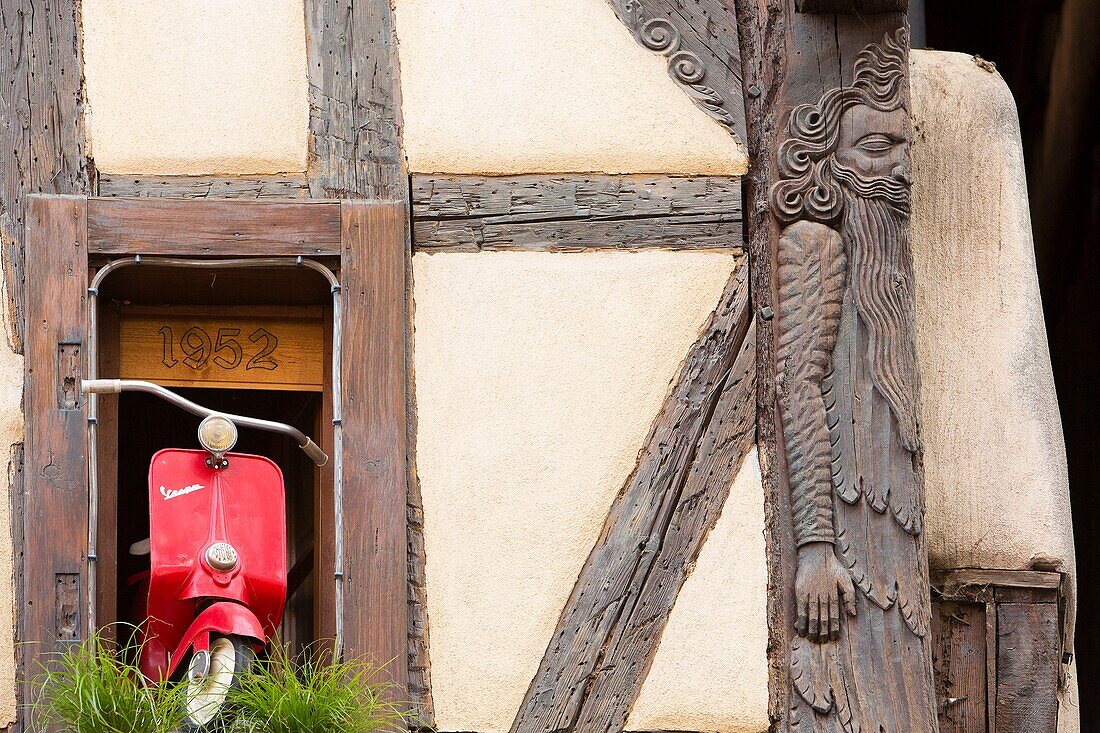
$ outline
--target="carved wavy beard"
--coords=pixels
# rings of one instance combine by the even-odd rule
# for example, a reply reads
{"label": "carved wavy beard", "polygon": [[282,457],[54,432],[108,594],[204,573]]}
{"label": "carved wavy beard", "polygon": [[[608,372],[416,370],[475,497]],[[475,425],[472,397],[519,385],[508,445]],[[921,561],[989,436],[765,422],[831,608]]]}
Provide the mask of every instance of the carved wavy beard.
{"label": "carved wavy beard", "polygon": [[[829,169],[833,176],[846,191],[865,199],[873,199],[888,202],[900,217],[907,219],[910,211],[910,181],[895,177],[886,177],[866,178],[854,170],[838,162],[835,157],[829,159]],[[845,199],[850,202],[851,198],[849,194]]]}
{"label": "carved wavy beard", "polygon": [[902,445],[911,452],[919,451],[921,442],[919,432],[916,400],[918,385],[916,366],[915,325],[912,264],[907,225],[909,196],[907,189],[903,199],[894,195],[894,182],[904,187],[903,183],[894,179],[876,179],[864,188],[874,188],[875,196],[866,198],[851,191],[847,192],[842,232],[852,270],[851,285],[858,313],[868,332],[872,383],[890,405],[898,426]]}

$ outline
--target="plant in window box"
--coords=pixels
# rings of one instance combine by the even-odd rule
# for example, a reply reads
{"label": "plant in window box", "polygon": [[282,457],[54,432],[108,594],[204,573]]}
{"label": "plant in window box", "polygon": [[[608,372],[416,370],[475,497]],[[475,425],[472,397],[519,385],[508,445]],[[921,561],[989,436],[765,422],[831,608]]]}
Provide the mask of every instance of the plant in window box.
{"label": "plant in window box", "polygon": [[238,686],[229,691],[229,701],[236,721],[233,728],[235,733],[383,733],[409,730],[412,705],[393,700],[395,689],[392,684],[372,681],[382,676],[380,667],[358,660],[332,662],[323,655],[306,654],[295,658],[283,645],[272,645],[268,657],[257,662],[252,671],[241,676]]}

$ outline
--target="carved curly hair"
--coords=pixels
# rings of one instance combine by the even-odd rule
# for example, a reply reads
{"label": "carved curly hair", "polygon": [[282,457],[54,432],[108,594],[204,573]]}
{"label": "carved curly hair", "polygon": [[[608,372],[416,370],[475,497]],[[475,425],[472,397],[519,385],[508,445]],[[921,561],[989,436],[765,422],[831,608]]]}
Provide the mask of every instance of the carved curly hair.
{"label": "carved curly hair", "polygon": [[908,33],[904,27],[892,34],[885,35],[881,43],[868,45],[856,58],[853,84],[825,91],[817,103],[802,104],[793,110],[788,121],[788,138],[778,148],[778,166],[781,178],[770,190],[772,210],[784,225],[804,219],[831,225],[839,219],[844,207],[843,189],[835,168],[834,155],[838,141],[841,116],[846,110],[859,105],[866,105],[883,112],[891,112],[905,104],[904,69]]}

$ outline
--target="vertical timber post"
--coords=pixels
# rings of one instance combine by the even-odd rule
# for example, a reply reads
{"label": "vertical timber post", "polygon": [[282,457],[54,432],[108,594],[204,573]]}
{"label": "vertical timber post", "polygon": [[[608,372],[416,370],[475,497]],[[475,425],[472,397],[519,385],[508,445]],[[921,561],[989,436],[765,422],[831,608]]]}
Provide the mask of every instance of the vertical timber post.
{"label": "vertical timber post", "polygon": [[407,223],[405,202],[343,201],[342,206],[343,232],[341,271],[343,294],[343,351],[363,358],[345,359],[342,366],[344,445],[343,463],[345,556],[343,604],[346,611],[343,645],[346,658],[362,657],[384,667],[382,675],[404,693],[408,686],[408,658],[406,492],[406,256]]}
{"label": "vertical timber post", "polygon": [[924,499],[909,223],[910,141],[906,0],[739,0],[737,8],[752,166],[748,179],[748,235],[757,315],[761,461],[765,472],[768,535],[771,716],[781,731],[849,730],[928,733],[938,730],[931,667],[929,582],[923,530]]}
{"label": "vertical timber post", "polygon": [[[86,201],[85,197],[29,196],[26,236],[27,320],[25,392],[26,433],[25,442],[25,520],[23,570],[24,597],[23,620],[26,674],[31,676],[50,654],[86,639],[88,503],[87,460],[88,431],[80,385],[86,357],[87,273]],[[24,704],[34,702],[33,690],[25,685]],[[28,721],[25,730],[39,730],[34,720]]]}

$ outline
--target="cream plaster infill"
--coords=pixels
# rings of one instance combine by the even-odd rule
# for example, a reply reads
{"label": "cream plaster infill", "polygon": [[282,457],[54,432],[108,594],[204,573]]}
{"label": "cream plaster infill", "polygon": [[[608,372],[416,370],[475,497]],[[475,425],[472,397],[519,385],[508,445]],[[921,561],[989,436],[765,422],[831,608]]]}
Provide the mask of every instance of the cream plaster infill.
{"label": "cream plaster infill", "polygon": [[425,173],[482,174],[561,173],[643,173],[741,175],[747,170],[748,160],[743,145],[697,107],[669,76],[665,59],[639,45],[605,0],[396,0],[396,21],[399,40],[405,145],[410,171]]}
{"label": "cream plaster infill", "polygon": [[625,482],[682,361],[717,302],[737,259],[727,253],[650,252],[418,254],[413,257],[418,470],[423,498],[433,694],[440,731],[507,732],[555,628],[560,612],[602,527],[613,499]]}
{"label": "cream plaster infill", "polygon": [[259,174],[305,171],[309,117],[304,12],[301,0],[84,0],[81,5],[85,78],[87,87],[87,140],[99,170],[112,173],[151,174]]}
{"label": "cream plaster infill", "polygon": [[653,662],[628,719],[627,731],[671,730],[716,731],[723,733],[762,733],[768,729],[767,590],[767,569],[765,558],[763,487],[756,448],[745,457],[721,514],[703,546],[695,567],[677,598]]}
{"label": "cream plaster infill", "polygon": [[[0,544],[0,609],[9,609],[9,614],[0,613],[0,726],[15,723],[17,713],[16,682],[15,614],[14,569],[14,539],[9,531],[12,526],[11,505],[11,474],[8,463],[12,447],[23,440],[24,424],[22,406],[24,375],[24,357],[13,350],[8,338],[0,338],[0,452],[0,469],[5,470],[0,480],[0,526],[9,527],[8,540]],[[0,282],[0,306],[5,334],[11,317],[6,296],[6,282]]]}

